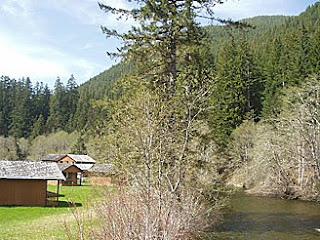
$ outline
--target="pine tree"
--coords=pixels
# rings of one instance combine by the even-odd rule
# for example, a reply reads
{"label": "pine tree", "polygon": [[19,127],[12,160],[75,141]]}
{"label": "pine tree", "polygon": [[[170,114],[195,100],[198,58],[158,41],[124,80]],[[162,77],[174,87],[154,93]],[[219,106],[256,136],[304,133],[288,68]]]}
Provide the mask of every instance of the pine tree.
{"label": "pine tree", "polygon": [[[146,236],[150,236],[151,218],[151,199],[157,197],[153,200],[158,201],[159,221],[164,212],[161,208],[167,204],[161,195],[167,196],[166,200],[176,201],[181,203],[183,198],[182,194],[188,184],[196,184],[197,175],[192,167],[196,159],[194,151],[190,150],[190,143],[195,135],[195,124],[206,101],[208,90],[207,86],[212,80],[209,70],[204,67],[200,55],[205,52],[204,47],[205,33],[196,20],[197,15],[204,9],[210,11],[210,6],[223,1],[204,0],[157,0],[145,1],[135,0],[140,8],[131,10],[117,9],[101,4],[100,7],[107,12],[119,14],[123,17],[133,17],[141,26],[135,26],[125,34],[105,28],[103,30],[107,37],[112,36],[119,38],[124,43],[117,53],[109,55],[119,56],[136,64],[137,73],[132,77],[128,77],[124,80],[122,96],[114,105],[114,112],[111,130],[105,128],[106,132],[113,131],[116,138],[112,141],[118,150],[117,159],[118,166],[132,177],[145,195],[145,206]],[[159,239],[163,238],[160,228],[155,230],[159,235]]]}
{"label": "pine tree", "polygon": [[64,103],[66,107],[64,112],[63,115],[65,119],[67,119],[66,125],[64,129],[68,131],[69,132],[71,132],[76,129],[77,123],[72,120],[74,120],[74,116],[76,112],[79,99],[79,95],[78,88],[76,81],[73,75],[71,75],[71,76],[67,82],[66,86],[66,90]]}
{"label": "pine tree", "polygon": [[80,133],[74,146],[72,147],[71,152],[71,153],[75,154],[86,155],[87,153],[87,149],[85,145],[85,142],[83,137],[83,133]]}
{"label": "pine tree", "polygon": [[222,4],[221,0],[187,0],[155,0],[144,2],[137,0],[133,0],[140,5],[140,8],[130,10],[118,9],[99,3],[100,6],[104,11],[119,14],[123,17],[131,17],[135,20],[140,23],[140,27],[134,27],[126,33],[121,34],[115,30],[111,30],[104,27],[102,29],[107,37],[113,36],[123,41],[123,47],[120,48],[118,53],[108,53],[112,56],[119,56],[129,60],[135,64],[138,71],[149,78],[148,83],[148,87],[159,90],[167,97],[173,96],[176,88],[178,74],[179,72],[178,66],[182,59],[194,59],[197,51],[197,47],[203,45],[204,33],[200,25],[196,21],[196,17],[200,15],[200,9],[205,10],[212,14],[211,8],[217,4]]}
{"label": "pine tree", "polygon": [[90,99],[89,90],[87,87],[80,92],[79,97],[76,108],[75,113],[73,116],[72,123],[74,127],[75,130],[80,131],[86,128],[89,120],[90,108]]}
{"label": "pine tree", "polygon": [[299,78],[304,79],[310,74],[311,74],[312,69],[310,65],[311,65],[310,59],[311,51],[311,42],[310,35],[304,25],[300,28],[299,35],[299,42],[298,61],[298,70]]}
{"label": "pine tree", "polygon": [[55,83],[54,93],[50,100],[50,113],[48,118],[47,123],[46,129],[50,132],[54,132],[58,130],[62,130],[65,125],[64,124],[64,118],[63,114],[66,107],[63,103],[65,95],[65,89],[59,77],[58,77]]}
{"label": "pine tree", "polygon": [[38,118],[35,122],[32,128],[31,137],[33,139],[38,136],[43,134],[44,132],[45,122],[44,118],[42,114],[40,114],[40,116]]}
{"label": "pine tree", "polygon": [[[312,36],[312,38],[311,54],[310,59],[312,71],[314,74],[318,74],[320,71],[320,28],[318,25],[318,27]],[[319,5],[320,7],[320,4]]]}
{"label": "pine tree", "polygon": [[259,83],[257,78],[252,56],[248,43],[244,34],[240,32],[240,36],[231,36],[229,41],[225,45],[220,55],[217,81],[214,87],[215,88],[211,99],[212,109],[210,116],[211,127],[213,128],[213,133],[215,140],[220,146],[224,147],[227,145],[229,136],[234,129],[241,124],[244,119],[254,117],[254,113],[259,110],[259,99],[256,99],[255,95],[257,95],[257,83]]}
{"label": "pine tree", "polygon": [[26,138],[30,135],[31,127],[33,123],[32,114],[33,110],[32,101],[32,89],[31,82],[29,78],[20,80],[18,86],[18,90],[16,94],[15,103],[14,109],[12,110],[11,115],[12,122],[10,126],[10,134],[15,137],[19,138],[24,137]]}

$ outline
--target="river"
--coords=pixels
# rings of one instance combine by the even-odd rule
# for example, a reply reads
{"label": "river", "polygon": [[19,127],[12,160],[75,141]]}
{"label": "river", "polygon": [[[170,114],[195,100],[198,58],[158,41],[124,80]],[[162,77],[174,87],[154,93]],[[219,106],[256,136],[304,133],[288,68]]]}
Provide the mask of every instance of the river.
{"label": "river", "polygon": [[231,197],[230,204],[223,212],[224,218],[218,226],[214,230],[215,233],[208,233],[205,239],[231,239],[240,240],[244,239],[253,240],[315,240],[320,240],[320,234],[317,230],[318,228],[320,232],[320,204],[316,203],[296,200],[285,200],[277,198],[259,197],[243,194],[245,193],[237,193]]}

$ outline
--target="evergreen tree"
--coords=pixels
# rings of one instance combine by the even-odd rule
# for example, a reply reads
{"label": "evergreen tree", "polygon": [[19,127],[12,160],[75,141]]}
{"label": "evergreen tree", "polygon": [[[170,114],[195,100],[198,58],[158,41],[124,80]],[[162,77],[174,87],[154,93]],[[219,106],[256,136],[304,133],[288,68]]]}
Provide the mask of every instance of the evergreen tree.
{"label": "evergreen tree", "polygon": [[54,93],[50,100],[50,113],[48,118],[47,123],[46,129],[50,132],[55,132],[55,131],[63,129],[64,125],[64,121],[63,111],[66,107],[63,103],[63,102],[65,95],[65,89],[59,77],[58,77],[55,83],[54,92]]}
{"label": "evergreen tree", "polygon": [[[320,72],[320,28],[318,25],[318,27],[312,36],[312,40],[311,52],[310,60],[311,64],[312,72],[316,74]],[[320,4],[319,5],[320,7]]]}
{"label": "evergreen tree", "polygon": [[47,121],[48,118],[50,113],[50,101],[51,95],[52,95],[50,90],[47,84],[44,87],[42,95],[42,105],[43,103],[42,107],[43,111],[42,109],[42,114],[45,121]]}
{"label": "evergreen tree", "polygon": [[35,122],[32,128],[31,137],[33,139],[38,136],[43,134],[44,132],[45,122],[44,118],[42,114],[40,114],[40,116],[38,118]]}
{"label": "evergreen tree", "polygon": [[73,75],[71,75],[71,76],[67,82],[66,89],[64,104],[65,106],[65,111],[63,114],[64,118],[67,119],[66,125],[64,129],[69,132],[71,132],[75,130],[75,126],[77,126],[77,123],[73,121],[74,119],[74,114],[76,113],[77,105],[79,101],[79,96],[78,87],[75,79]]}
{"label": "evergreen tree", "polygon": [[211,127],[213,128],[213,134],[216,141],[221,146],[226,146],[229,136],[234,129],[241,124],[244,119],[254,117],[255,111],[259,111],[260,99],[255,97],[257,94],[257,83],[259,84],[256,74],[255,67],[253,61],[252,54],[245,36],[241,33],[237,38],[231,36],[229,41],[225,45],[221,53],[219,64],[217,81],[215,84],[213,94],[211,99],[212,109],[210,116]]}
{"label": "evergreen tree", "polygon": [[[140,179],[135,182],[146,189],[147,198],[151,198],[151,191],[162,192],[175,199],[180,199],[182,189],[186,189],[189,180],[197,175],[187,176],[187,172],[194,162],[191,156],[195,153],[189,150],[189,145],[195,133],[193,127],[205,102],[208,90],[207,86],[212,80],[209,70],[204,67],[200,56],[204,52],[205,33],[196,20],[197,15],[203,10],[213,13],[210,8],[221,1],[207,0],[154,0],[143,2],[136,0],[140,8],[131,10],[117,9],[100,3],[100,7],[107,12],[119,14],[123,17],[133,17],[140,25],[123,34],[106,28],[102,28],[107,37],[112,36],[119,38],[124,43],[117,53],[109,55],[118,56],[135,64],[136,76],[126,78],[121,86],[126,94],[115,105],[115,111],[114,125],[118,134],[123,132],[122,137],[118,164],[127,172]],[[127,141],[133,143],[131,149],[126,145]],[[145,177],[141,176],[136,172],[145,172]],[[139,166],[140,170],[132,168],[134,165]],[[150,208],[149,201],[145,207]],[[116,139],[115,145],[121,139]],[[148,213],[146,221],[150,220]],[[158,199],[162,206],[162,199]],[[131,104],[133,98],[136,102]],[[146,100],[142,99],[145,94]],[[160,145],[166,146],[157,148]],[[166,175],[166,179],[161,178]]]}
{"label": "evergreen tree", "polygon": [[86,127],[89,120],[90,108],[90,101],[89,92],[88,94],[89,89],[85,88],[80,92],[79,97],[77,104],[76,110],[72,120],[73,120],[73,123],[74,129],[80,131]]}
{"label": "evergreen tree", "polygon": [[18,91],[16,92],[15,103],[14,109],[12,110],[11,115],[12,122],[10,126],[10,134],[15,137],[19,138],[24,137],[28,137],[30,134],[32,123],[32,114],[33,110],[32,101],[32,91],[31,82],[29,78],[25,80],[23,79],[19,81],[18,86]]}
{"label": "evergreen tree", "polygon": [[71,149],[71,153],[76,154],[82,155],[86,155],[87,153],[87,149],[85,145],[85,141],[83,137],[83,133],[80,133],[75,144]]}
{"label": "evergreen tree", "polygon": [[267,65],[267,69],[265,70],[266,74],[266,80],[264,93],[263,112],[263,116],[266,117],[271,116],[278,113],[281,105],[280,102],[280,94],[279,92],[281,88],[281,84],[278,80],[278,76],[280,76],[280,63],[279,63],[282,50],[281,40],[278,38],[273,41],[273,46],[271,50],[271,54],[266,65]]}
{"label": "evergreen tree", "polygon": [[34,121],[35,121],[42,115],[44,121],[46,121],[48,117],[49,113],[50,98],[51,94],[49,89],[48,86],[43,84],[42,82],[40,83],[37,82],[34,89],[34,95],[32,101],[34,106],[33,115]]}
{"label": "evergreen tree", "polygon": [[9,129],[12,121],[11,118],[11,113],[15,105],[15,98],[16,94],[15,93],[16,89],[17,81],[6,76],[2,76],[0,86],[1,86],[0,93],[1,124],[0,128],[1,132],[0,134],[6,137],[10,136],[9,135]]}
{"label": "evergreen tree", "polygon": [[300,47],[298,57],[298,72],[299,78],[304,79],[312,72],[310,57],[311,55],[311,42],[310,35],[304,25],[300,28],[299,35],[299,43]]}
{"label": "evergreen tree", "polygon": [[[163,1],[153,0],[141,4],[139,9],[126,10],[113,8],[103,4],[99,4],[104,11],[119,14],[123,17],[131,17],[140,23],[141,27],[134,27],[127,33],[121,34],[115,30],[111,30],[104,27],[102,28],[107,37],[113,36],[122,40],[124,44],[120,49],[118,53],[108,53],[112,56],[119,56],[132,61],[136,66],[138,72],[142,73],[149,78],[148,83],[148,87],[159,90],[167,97],[173,96],[176,88],[178,73],[178,64],[181,59],[194,59],[197,46],[203,45],[201,42],[204,36],[202,29],[196,21],[196,17],[199,13],[199,9],[204,9],[211,13],[211,7],[222,2],[218,0],[208,0],[204,1],[194,0],[189,1],[181,0],[167,0]],[[134,0],[139,4],[140,0]]]}

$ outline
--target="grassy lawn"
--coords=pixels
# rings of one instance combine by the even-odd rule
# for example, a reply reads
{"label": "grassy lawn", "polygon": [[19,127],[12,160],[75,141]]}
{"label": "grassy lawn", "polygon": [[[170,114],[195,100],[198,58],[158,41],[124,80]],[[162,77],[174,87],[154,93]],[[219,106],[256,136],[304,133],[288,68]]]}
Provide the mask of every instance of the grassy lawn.
{"label": "grassy lawn", "polygon": [[[64,225],[65,221],[71,224],[74,220],[68,202],[72,201],[83,210],[88,202],[92,201],[95,198],[96,194],[89,185],[83,186],[60,186],[59,207],[0,207],[0,240],[11,239],[66,239]],[[52,186],[48,185],[48,190],[52,191],[56,191],[56,186]]]}

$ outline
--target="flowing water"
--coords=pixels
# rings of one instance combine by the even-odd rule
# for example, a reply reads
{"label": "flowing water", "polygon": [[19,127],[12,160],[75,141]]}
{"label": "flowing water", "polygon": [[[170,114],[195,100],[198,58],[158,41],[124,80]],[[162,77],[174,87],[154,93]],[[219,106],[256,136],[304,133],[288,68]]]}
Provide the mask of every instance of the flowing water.
{"label": "flowing water", "polygon": [[206,239],[233,239],[240,240],[244,239],[253,240],[312,240],[316,239],[320,240],[320,204],[316,203],[296,200],[286,200],[274,198],[250,196],[243,193],[239,193],[232,196],[229,207],[224,212],[224,220],[218,225],[214,231],[216,233],[207,234]]}

